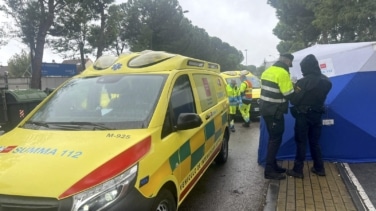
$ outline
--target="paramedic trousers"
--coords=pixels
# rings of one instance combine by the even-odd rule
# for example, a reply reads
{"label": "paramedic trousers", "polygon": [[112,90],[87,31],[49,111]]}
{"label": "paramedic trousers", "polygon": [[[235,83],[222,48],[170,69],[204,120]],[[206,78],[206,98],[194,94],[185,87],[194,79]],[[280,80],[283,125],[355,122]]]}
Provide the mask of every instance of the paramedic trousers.
{"label": "paramedic trousers", "polygon": [[237,106],[235,105],[230,105],[229,108],[229,116],[230,128],[234,128],[234,121],[237,108]]}
{"label": "paramedic trousers", "polygon": [[250,121],[250,112],[251,104],[246,104],[242,103],[239,107],[239,110],[242,116],[245,123],[249,123]]}
{"label": "paramedic trousers", "polygon": [[265,174],[272,174],[276,172],[275,170],[277,167],[277,162],[276,157],[282,141],[282,137],[284,132],[285,123],[284,122],[284,115],[282,115],[278,118],[275,118],[275,116],[262,116],[266,124],[267,129],[269,137],[268,142],[266,159]]}
{"label": "paramedic trousers", "polygon": [[296,153],[293,170],[298,173],[303,173],[304,162],[306,156],[307,142],[308,140],[311,155],[313,162],[315,170],[320,172],[324,171],[324,167],[322,157],[321,149],[319,144],[319,140],[321,135],[322,122],[321,113],[312,111],[307,112],[303,114],[303,113],[298,114],[295,119],[295,127],[294,127],[296,147]]}

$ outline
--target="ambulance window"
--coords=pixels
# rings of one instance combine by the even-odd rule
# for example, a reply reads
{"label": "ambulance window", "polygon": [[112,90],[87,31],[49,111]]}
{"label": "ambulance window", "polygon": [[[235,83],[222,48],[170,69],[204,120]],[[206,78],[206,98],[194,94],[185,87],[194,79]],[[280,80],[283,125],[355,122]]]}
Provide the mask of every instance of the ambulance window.
{"label": "ambulance window", "polygon": [[211,75],[198,74],[194,74],[193,76],[196,87],[196,89],[198,93],[199,98],[202,111],[205,111],[217,104],[217,95],[215,87],[215,83],[217,83],[217,81],[213,81],[214,77]]}
{"label": "ambulance window", "polygon": [[165,117],[164,123],[162,128],[161,139],[162,139],[170,134],[174,131],[173,129],[173,125],[171,115],[172,112],[171,111],[170,106],[168,106],[167,111]]}
{"label": "ambulance window", "polygon": [[261,84],[259,79],[255,76],[251,76],[250,78],[248,75],[247,79],[250,80],[251,84],[252,82],[252,87],[255,88],[261,88]]}
{"label": "ambulance window", "polygon": [[172,108],[174,123],[175,124],[177,124],[177,119],[180,113],[196,113],[196,110],[194,101],[193,94],[189,78],[187,75],[183,75],[178,78],[175,83],[173,87],[172,95],[171,97],[170,104]]}
{"label": "ambulance window", "polygon": [[241,83],[241,81],[239,77],[234,77],[230,78],[226,78],[226,83],[229,84],[232,82],[230,81],[234,79],[236,81],[236,85],[239,86]]}

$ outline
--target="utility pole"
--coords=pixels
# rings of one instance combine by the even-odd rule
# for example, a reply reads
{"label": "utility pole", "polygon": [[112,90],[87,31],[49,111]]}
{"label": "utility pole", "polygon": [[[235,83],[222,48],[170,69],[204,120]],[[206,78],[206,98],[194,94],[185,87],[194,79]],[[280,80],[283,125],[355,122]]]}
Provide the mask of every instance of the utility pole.
{"label": "utility pole", "polygon": [[247,49],[245,49],[245,60],[246,62],[245,63],[247,67]]}

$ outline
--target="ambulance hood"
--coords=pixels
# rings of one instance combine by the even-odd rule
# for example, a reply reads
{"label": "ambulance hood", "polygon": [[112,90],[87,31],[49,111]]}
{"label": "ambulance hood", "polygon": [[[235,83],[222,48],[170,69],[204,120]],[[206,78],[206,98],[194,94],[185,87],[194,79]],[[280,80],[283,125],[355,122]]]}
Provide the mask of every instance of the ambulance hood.
{"label": "ambulance hood", "polygon": [[45,131],[16,128],[0,137],[0,194],[5,194],[23,196],[33,196],[59,198],[82,191],[96,185],[117,175],[132,166],[150,150],[151,138],[146,134],[151,134],[149,130],[105,131]]}

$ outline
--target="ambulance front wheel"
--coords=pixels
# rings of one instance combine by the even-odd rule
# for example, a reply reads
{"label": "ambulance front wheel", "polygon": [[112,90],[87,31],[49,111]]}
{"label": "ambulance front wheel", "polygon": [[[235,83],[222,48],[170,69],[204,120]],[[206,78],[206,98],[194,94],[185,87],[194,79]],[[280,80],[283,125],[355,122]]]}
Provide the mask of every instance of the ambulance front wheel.
{"label": "ambulance front wheel", "polygon": [[177,207],[175,199],[173,195],[170,191],[166,189],[161,189],[163,190],[160,190],[154,201],[154,203],[152,209],[154,211],[176,211],[177,209]]}
{"label": "ambulance front wheel", "polygon": [[228,143],[229,139],[226,133],[223,138],[221,149],[219,153],[215,159],[215,162],[218,164],[222,164],[226,163],[226,162],[228,158]]}

